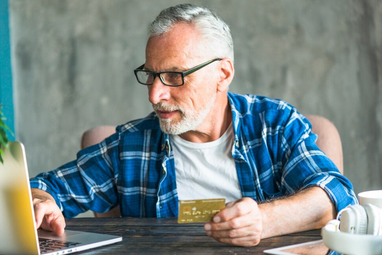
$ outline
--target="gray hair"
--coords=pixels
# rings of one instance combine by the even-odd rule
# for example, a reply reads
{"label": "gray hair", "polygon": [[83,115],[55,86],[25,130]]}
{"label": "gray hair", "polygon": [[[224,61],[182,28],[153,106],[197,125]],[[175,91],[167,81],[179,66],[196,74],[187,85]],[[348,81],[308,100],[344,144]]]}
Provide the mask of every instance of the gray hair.
{"label": "gray hair", "polygon": [[211,52],[213,56],[211,57],[222,58],[229,58],[234,62],[234,54],[232,37],[228,25],[213,12],[207,8],[189,4],[181,4],[162,10],[156,18],[151,24],[149,28],[149,37],[163,34],[169,31],[173,25],[179,22],[185,22],[194,25],[198,30],[206,41],[205,45],[207,52]]}

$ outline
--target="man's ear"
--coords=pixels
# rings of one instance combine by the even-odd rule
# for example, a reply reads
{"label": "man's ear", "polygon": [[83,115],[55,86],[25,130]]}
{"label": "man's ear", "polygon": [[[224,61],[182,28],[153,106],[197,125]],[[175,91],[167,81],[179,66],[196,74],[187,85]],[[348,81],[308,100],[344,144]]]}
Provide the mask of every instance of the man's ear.
{"label": "man's ear", "polygon": [[225,58],[221,60],[219,66],[219,77],[217,89],[220,93],[221,92],[228,90],[228,88],[233,79],[234,75],[234,68],[232,60],[228,58]]}

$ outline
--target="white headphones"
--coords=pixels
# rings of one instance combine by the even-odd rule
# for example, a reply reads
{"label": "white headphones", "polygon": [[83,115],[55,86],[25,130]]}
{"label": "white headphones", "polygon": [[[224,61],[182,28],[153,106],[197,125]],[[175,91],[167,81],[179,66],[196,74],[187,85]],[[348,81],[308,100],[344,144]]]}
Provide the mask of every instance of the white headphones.
{"label": "white headphones", "polygon": [[327,247],[337,252],[348,254],[357,254],[361,255],[374,254],[382,254],[382,209],[379,208],[371,204],[365,204],[364,206],[356,205],[349,206],[339,212],[336,220],[329,221],[327,225],[322,229],[321,233],[324,242]]}

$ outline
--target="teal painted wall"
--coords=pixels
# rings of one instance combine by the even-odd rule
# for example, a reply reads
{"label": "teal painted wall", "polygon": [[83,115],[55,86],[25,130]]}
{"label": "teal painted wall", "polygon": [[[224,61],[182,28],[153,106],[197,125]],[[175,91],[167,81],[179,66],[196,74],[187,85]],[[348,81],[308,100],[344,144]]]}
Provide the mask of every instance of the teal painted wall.
{"label": "teal painted wall", "polygon": [[12,130],[13,134],[7,131],[8,136],[9,140],[15,140],[14,134],[15,134],[14,108],[13,99],[12,73],[11,71],[10,46],[9,15],[8,0],[2,0],[0,3],[0,105],[3,105],[2,110],[6,118],[5,122],[8,127]]}

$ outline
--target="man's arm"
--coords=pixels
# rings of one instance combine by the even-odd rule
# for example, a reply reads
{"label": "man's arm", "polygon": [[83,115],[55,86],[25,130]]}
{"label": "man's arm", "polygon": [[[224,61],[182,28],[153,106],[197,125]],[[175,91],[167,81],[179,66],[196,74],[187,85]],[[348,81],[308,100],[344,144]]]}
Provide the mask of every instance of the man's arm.
{"label": "man's arm", "polygon": [[322,228],[329,221],[336,217],[336,209],[326,192],[319,187],[311,187],[285,199],[275,200],[269,203],[260,204],[259,206],[264,216],[264,230],[262,234],[262,238],[309,230]]}
{"label": "man's arm", "polygon": [[330,220],[334,218],[336,213],[335,207],[325,191],[318,187],[310,187],[292,196],[281,199],[274,200],[263,204],[257,204],[252,198],[244,198],[227,204],[225,209],[215,215],[212,222],[206,224],[205,229],[208,235],[220,242],[236,245],[245,246],[253,246],[258,244],[262,238],[264,238],[313,229],[321,228]]}
{"label": "man's arm", "polygon": [[[116,183],[115,179],[118,174],[119,165],[120,165],[119,153],[120,131],[105,140],[98,145],[86,148],[78,152],[76,159],[54,170],[39,174],[35,177],[30,179],[30,187],[38,189],[48,192],[56,203],[66,218],[74,217],[80,213],[90,210],[99,212],[106,211],[118,204],[118,198],[115,187],[111,185]],[[42,200],[47,199],[44,195]]]}
{"label": "man's arm", "polygon": [[35,215],[36,227],[51,231],[58,235],[62,235],[64,233],[64,229],[66,225],[64,216],[59,208],[56,203],[53,197],[48,193],[44,191],[38,189],[32,188],[31,190],[32,194],[34,210]]}

